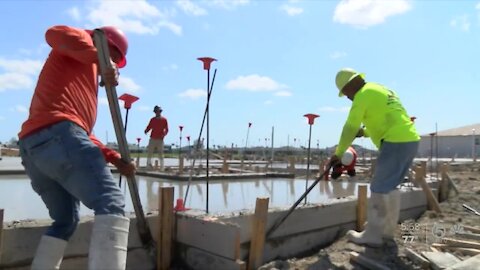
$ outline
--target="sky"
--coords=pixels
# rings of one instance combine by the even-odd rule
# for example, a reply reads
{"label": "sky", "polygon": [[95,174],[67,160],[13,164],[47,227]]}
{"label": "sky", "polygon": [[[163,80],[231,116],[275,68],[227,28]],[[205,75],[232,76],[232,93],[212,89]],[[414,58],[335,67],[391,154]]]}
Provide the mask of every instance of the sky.
{"label": "sky", "polygon": [[[338,1],[316,0],[183,0],[173,1],[121,0],[53,1],[1,0],[0,4],[2,40],[0,46],[0,141],[5,142],[15,138],[26,118],[38,75],[50,49],[44,38],[45,30],[54,25],[68,25],[89,29],[113,24],[125,32],[129,41],[126,67],[120,70],[120,79],[117,94],[127,93],[139,97],[129,110],[126,140],[132,143],[141,138],[140,146],[148,144],[148,136],[143,133],[156,105],[161,106],[171,128],[164,143],[187,145],[186,136],[198,138],[207,100],[207,74],[197,57],[212,57],[218,60],[211,65],[210,82],[216,74],[210,101],[209,126],[210,145],[264,146],[271,143],[272,127],[274,127],[274,146],[308,146],[310,128],[303,114],[312,113],[321,115],[311,127],[311,147],[328,147],[337,143],[351,103],[347,98],[339,98],[334,77],[340,68],[350,67],[366,74],[366,80],[381,83],[396,91],[408,113],[416,118],[416,127],[420,134],[478,123],[480,63],[480,0],[425,1],[393,0],[344,0]],[[103,142],[116,140],[104,88],[99,88],[99,111],[94,133]],[[358,139],[354,142],[368,148],[374,146],[368,139]],[[120,103],[123,119],[126,111]],[[180,135],[179,125],[184,127]]]}

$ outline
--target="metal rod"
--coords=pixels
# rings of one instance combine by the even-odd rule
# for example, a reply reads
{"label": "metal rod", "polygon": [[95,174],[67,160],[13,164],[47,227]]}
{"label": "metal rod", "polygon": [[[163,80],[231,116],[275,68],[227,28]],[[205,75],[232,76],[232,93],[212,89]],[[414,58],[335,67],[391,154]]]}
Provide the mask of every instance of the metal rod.
{"label": "metal rod", "polygon": [[[196,146],[194,149],[194,153],[199,151],[200,145],[200,141],[205,123],[207,114],[207,106],[205,109],[203,118],[200,130],[198,137]],[[195,154],[192,163],[192,169],[190,170],[190,174],[187,187],[186,194],[185,192],[184,202],[187,202],[187,199],[193,175],[193,170],[195,166],[196,158]],[[215,69],[211,85],[209,89],[207,89],[208,93],[207,94],[207,102],[209,101],[213,88],[213,86],[215,81],[217,69]]]}
{"label": "metal rod", "polygon": [[[156,255],[156,246],[151,234],[149,226],[146,220],[140,198],[135,174],[127,178],[133,206],[137,219],[137,227],[140,239],[144,247],[148,249],[150,254]],[[130,162],[130,153],[128,147],[124,128],[123,127],[118,99],[115,86],[105,86],[110,110],[119,148],[119,151],[124,162]],[[102,30],[96,29],[94,32],[94,41],[97,49],[100,67],[102,71],[108,68],[111,63],[107,40]]]}
{"label": "metal rod", "polygon": [[[206,138],[207,136],[206,149],[206,212],[208,215],[209,211],[209,103],[210,99],[207,99],[206,112],[207,110],[207,129],[206,134],[207,132]],[[207,72],[207,89],[210,89],[210,69],[208,69]]]}
{"label": "metal rod", "polygon": [[[125,135],[127,131],[128,120],[129,108],[126,109],[125,125],[124,129],[125,131]],[[122,181],[122,176],[120,173],[119,180],[119,187],[121,187]]]}
{"label": "metal rod", "polygon": [[[310,172],[310,159],[311,143],[311,139],[312,125],[310,125],[309,128],[309,137],[307,153],[307,172],[305,186],[305,191],[307,191],[309,178]],[[304,204],[307,204],[307,196],[305,196],[305,200]]]}

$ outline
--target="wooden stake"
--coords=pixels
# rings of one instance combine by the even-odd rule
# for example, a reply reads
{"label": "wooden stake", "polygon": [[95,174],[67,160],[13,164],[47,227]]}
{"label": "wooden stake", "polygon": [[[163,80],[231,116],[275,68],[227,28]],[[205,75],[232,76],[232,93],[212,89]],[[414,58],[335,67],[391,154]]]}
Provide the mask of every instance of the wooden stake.
{"label": "wooden stake", "polygon": [[350,260],[365,267],[365,268],[373,270],[387,270],[391,269],[365,256],[354,251],[350,251]]}
{"label": "wooden stake", "polygon": [[157,251],[157,270],[166,270],[170,269],[171,259],[172,246],[173,224],[173,218],[174,214],[173,209],[174,191],[174,187],[160,187],[159,190],[160,197],[159,198],[159,223],[158,237],[157,242],[159,243]]}
{"label": "wooden stake", "polygon": [[463,225],[462,228],[463,226],[464,230],[471,231],[469,232],[480,234],[480,228],[471,226]]}
{"label": "wooden stake", "polygon": [[183,155],[180,155],[179,158],[179,164],[178,173],[179,175],[183,174],[184,170],[184,159]]}
{"label": "wooden stake", "polygon": [[449,191],[449,183],[447,177],[448,167],[448,163],[443,163],[441,167],[441,180],[439,188],[439,198],[440,202],[444,201],[448,199]]}
{"label": "wooden stake", "polygon": [[445,244],[433,243],[432,246],[443,250],[447,250],[453,252],[460,252],[465,255],[471,256],[475,256],[480,254],[480,249],[467,248],[455,247],[449,246]]}
{"label": "wooden stake", "polygon": [[266,227],[268,212],[269,198],[257,198],[256,202],[255,215],[253,216],[252,229],[252,234],[251,239],[249,256],[248,265],[247,269],[257,269],[262,265],[263,261],[263,253],[265,242],[265,237]]}
{"label": "wooden stake", "polygon": [[406,248],[406,254],[409,259],[415,263],[421,266],[422,269],[430,269],[430,262],[426,259],[416,252],[409,248]]}
{"label": "wooden stake", "polygon": [[449,238],[445,238],[444,237],[443,242],[449,246],[454,247],[460,247],[467,248],[480,249],[480,243],[476,242],[469,241],[459,240]]}
{"label": "wooden stake", "polygon": [[427,161],[421,161],[420,164],[421,170],[423,177],[426,177],[427,175]]}
{"label": "wooden stake", "polygon": [[422,174],[421,171],[420,167],[417,167],[415,171],[415,179],[417,183],[419,183],[426,196],[429,209],[433,210],[437,213],[441,213],[440,207],[438,202],[432,191],[426,182],[425,179]]}
{"label": "wooden stake", "polygon": [[446,174],[447,180],[448,180],[450,185],[454,190],[457,193],[455,194],[459,194],[459,191],[456,185],[451,178],[447,172]]}
{"label": "wooden stake", "polygon": [[2,248],[3,236],[3,227],[4,213],[4,209],[0,209],[0,262],[1,264],[2,254],[2,250],[3,246]]}
{"label": "wooden stake", "polygon": [[357,221],[356,225],[357,231],[363,231],[364,229],[364,225],[366,220],[367,210],[367,185],[358,185],[357,192]]}

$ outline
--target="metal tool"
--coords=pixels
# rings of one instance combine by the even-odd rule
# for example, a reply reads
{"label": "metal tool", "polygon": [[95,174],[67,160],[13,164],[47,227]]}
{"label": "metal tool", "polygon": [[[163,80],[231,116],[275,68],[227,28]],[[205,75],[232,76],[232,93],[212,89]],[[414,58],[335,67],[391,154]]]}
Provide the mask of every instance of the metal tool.
{"label": "metal tool", "polygon": [[463,207],[475,214],[479,216],[480,216],[480,212],[473,208],[465,204],[462,204]]}
{"label": "metal tool", "polygon": [[[137,220],[137,227],[142,245],[148,250],[151,255],[156,256],[156,245],[152,237],[149,226],[146,220],[139,195],[138,187],[135,175],[127,177],[127,181],[129,188],[133,205]],[[115,86],[105,86],[110,110],[115,131],[122,160],[127,163],[131,162],[130,153],[128,146],[121,116],[120,107],[118,101],[117,94]],[[95,28],[93,36],[95,44],[98,54],[98,58],[101,72],[111,67],[110,55],[109,53],[108,42],[103,31]]]}

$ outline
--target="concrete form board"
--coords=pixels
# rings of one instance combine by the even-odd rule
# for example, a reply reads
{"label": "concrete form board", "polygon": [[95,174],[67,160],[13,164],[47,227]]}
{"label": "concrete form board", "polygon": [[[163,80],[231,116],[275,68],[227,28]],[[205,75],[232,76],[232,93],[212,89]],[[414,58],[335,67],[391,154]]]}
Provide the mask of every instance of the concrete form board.
{"label": "concrete form board", "polygon": [[238,225],[228,224],[216,221],[203,220],[183,215],[177,215],[176,238],[175,240],[179,243],[194,247],[234,260],[239,259],[240,249],[240,229]]}

